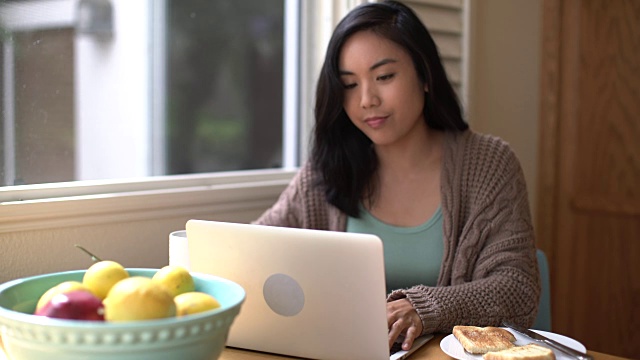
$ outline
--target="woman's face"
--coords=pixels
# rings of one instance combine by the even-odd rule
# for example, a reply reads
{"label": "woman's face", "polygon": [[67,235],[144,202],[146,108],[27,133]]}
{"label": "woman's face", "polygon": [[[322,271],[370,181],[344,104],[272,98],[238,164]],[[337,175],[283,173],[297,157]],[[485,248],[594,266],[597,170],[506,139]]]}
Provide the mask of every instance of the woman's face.
{"label": "woman's face", "polygon": [[352,123],[367,135],[376,146],[390,146],[406,141],[420,129],[426,129],[423,112],[424,104],[424,93],[427,89],[425,84],[421,83],[409,54],[399,45],[370,31],[360,31],[348,38],[341,50],[339,61],[339,70],[344,89],[344,101],[343,106]]}

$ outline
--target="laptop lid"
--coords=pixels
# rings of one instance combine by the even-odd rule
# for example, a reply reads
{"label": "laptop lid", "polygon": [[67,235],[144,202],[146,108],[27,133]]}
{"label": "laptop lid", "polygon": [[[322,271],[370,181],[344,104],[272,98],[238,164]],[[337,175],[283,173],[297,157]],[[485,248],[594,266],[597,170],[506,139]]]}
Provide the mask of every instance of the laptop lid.
{"label": "laptop lid", "polygon": [[197,220],[191,220],[186,223],[191,270],[216,275],[236,282],[245,289],[247,296],[239,314],[231,327],[227,346],[316,359],[356,359],[383,360],[389,358],[383,250],[381,240],[373,235]]}

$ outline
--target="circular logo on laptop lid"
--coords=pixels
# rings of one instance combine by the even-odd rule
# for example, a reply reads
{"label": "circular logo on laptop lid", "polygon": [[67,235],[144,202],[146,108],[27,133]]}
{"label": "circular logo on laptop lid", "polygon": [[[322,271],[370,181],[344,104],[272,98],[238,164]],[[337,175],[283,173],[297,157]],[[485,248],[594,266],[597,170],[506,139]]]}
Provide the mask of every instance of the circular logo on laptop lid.
{"label": "circular logo on laptop lid", "polygon": [[263,286],[263,296],[268,306],[276,313],[283,316],[295,316],[303,309],[305,300],[303,291],[301,287],[295,279],[285,274],[277,273],[268,277]]}

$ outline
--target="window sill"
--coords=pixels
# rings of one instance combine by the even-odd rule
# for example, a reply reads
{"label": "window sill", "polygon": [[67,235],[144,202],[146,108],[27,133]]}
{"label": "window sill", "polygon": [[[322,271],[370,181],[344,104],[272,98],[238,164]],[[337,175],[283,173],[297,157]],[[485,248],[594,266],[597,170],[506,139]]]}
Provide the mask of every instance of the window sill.
{"label": "window sill", "polygon": [[213,214],[242,209],[264,209],[271,205],[293,177],[295,170],[257,170],[251,171],[197,175],[157,177],[135,181],[96,181],[24,186],[0,188],[0,233],[73,226],[80,226],[107,223],[181,216],[204,212]]}

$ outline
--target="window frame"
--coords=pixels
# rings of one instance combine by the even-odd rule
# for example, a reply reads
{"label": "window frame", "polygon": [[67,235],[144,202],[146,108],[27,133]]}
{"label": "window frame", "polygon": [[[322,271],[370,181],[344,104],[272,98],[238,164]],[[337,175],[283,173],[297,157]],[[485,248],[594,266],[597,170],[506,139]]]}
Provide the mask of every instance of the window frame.
{"label": "window frame", "polygon": [[[298,85],[298,51],[300,42],[294,29],[300,25],[300,0],[285,0],[286,22],[285,28],[285,41],[294,42],[295,46],[286,48],[285,67],[290,70],[284,79],[287,98],[294,100],[285,102],[283,126],[286,137],[284,141],[284,167],[277,169],[220,172],[183,175],[155,176],[101,180],[80,180],[76,181],[0,187],[0,233],[30,230],[55,226],[74,226],[107,222],[127,221],[133,218],[153,218],[168,209],[175,215],[192,213],[196,209],[209,208],[217,212],[240,207],[268,207],[295,174],[299,157],[297,153],[298,117],[298,97],[294,96],[302,85]],[[78,4],[77,0],[35,1],[4,9],[5,23],[10,31],[23,31],[31,29],[68,28],[75,26],[75,8]],[[151,122],[163,116],[159,106],[164,100],[165,90],[154,86],[149,107]],[[30,5],[42,7],[44,3],[49,9],[44,17],[24,18],[12,23],[5,21],[19,14],[24,14]],[[151,22],[150,35],[156,44],[162,44],[164,25],[159,21]],[[163,9],[164,0],[152,1],[147,4],[156,16],[164,17]],[[148,69],[156,76],[164,71],[165,64],[156,57]],[[152,135],[151,147],[157,150],[162,129]],[[158,165],[162,158],[153,158],[152,163],[153,173],[159,173]],[[153,49],[156,55],[163,50],[160,46]]]}
{"label": "window frame", "polygon": [[[286,122],[285,131],[290,140],[288,148],[300,148],[299,153],[288,157],[283,168],[272,169],[131,178],[103,180],[85,180],[68,182],[0,187],[0,233],[27,231],[55,227],[78,226],[129,221],[136,219],[156,219],[171,211],[172,216],[189,215],[209,208],[212,213],[223,213],[227,210],[248,209],[264,209],[271,205],[297,172],[294,162],[306,157],[306,147],[299,145],[306,143],[312,124],[311,104],[313,97],[312,92],[303,89],[314,89],[315,75],[319,70],[328,38],[335,23],[335,17],[342,15],[346,3],[355,0],[333,0],[325,2],[301,2],[297,0],[287,0],[285,10],[299,14],[298,24],[288,22],[287,26],[299,26],[298,49],[289,50],[285,56],[285,62],[289,69],[297,63],[298,67],[294,72],[294,77],[289,76],[285,80],[290,87],[285,90],[287,94],[298,91],[302,94],[295,105],[285,105]],[[164,64],[155,62],[152,71],[157,72]],[[76,0],[56,0],[60,3],[73,4]],[[70,26],[74,23],[67,15],[66,26]],[[163,93],[161,88],[153,105],[157,107],[158,97]],[[151,36],[162,37],[162,29]],[[304,46],[306,51],[297,51]],[[314,18],[312,22],[305,21]]]}
{"label": "window frame", "polygon": [[[0,4],[0,20],[6,30],[14,34],[27,31],[74,29],[74,71],[77,75],[74,80],[75,146],[75,173],[73,178],[77,181],[131,177],[160,176],[166,174],[166,141],[167,98],[166,79],[167,0],[142,0],[134,2],[126,0],[109,0],[113,32],[109,35],[90,33],[82,30],[91,6],[91,0],[29,0],[24,2]],[[285,15],[285,43],[283,88],[282,151],[282,168],[293,168],[299,164],[298,144],[299,64],[298,58],[299,50],[300,0],[283,0]],[[14,95],[15,84],[13,63],[9,60],[5,65],[4,98],[4,144],[5,184],[13,184],[16,173]],[[11,36],[4,43],[5,58],[12,60],[14,47]],[[123,87],[119,84],[129,81],[131,86]],[[108,153],[99,149],[109,149]]]}
{"label": "window frame", "polygon": [[[283,168],[273,169],[163,176],[108,180],[91,180],[44,184],[0,187],[0,233],[128,221],[144,219],[159,219],[168,214],[187,217],[191,214],[205,212],[222,215],[227,210],[248,209],[260,210],[269,207],[296,174],[298,168],[289,159]],[[288,0],[287,11],[299,12],[299,56],[291,52],[286,55],[285,65],[290,66],[292,61],[298,63],[296,86],[285,89],[285,95],[292,91],[300,92],[297,105],[283,108],[293,123],[286,127],[286,136],[294,136],[295,142],[288,145],[297,148],[297,162],[308,157],[307,148],[313,123],[312,108],[316,77],[322,63],[325,49],[334,25],[351,8],[366,0],[333,0],[313,2],[294,0]],[[466,90],[467,78],[464,67],[463,90]],[[469,0],[464,0],[466,9]]]}

